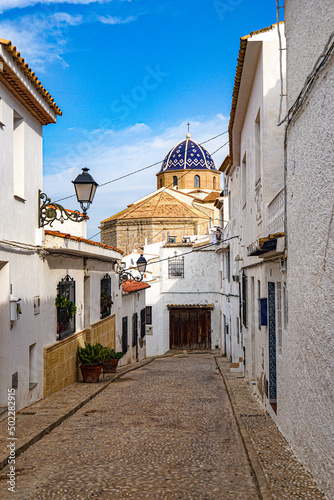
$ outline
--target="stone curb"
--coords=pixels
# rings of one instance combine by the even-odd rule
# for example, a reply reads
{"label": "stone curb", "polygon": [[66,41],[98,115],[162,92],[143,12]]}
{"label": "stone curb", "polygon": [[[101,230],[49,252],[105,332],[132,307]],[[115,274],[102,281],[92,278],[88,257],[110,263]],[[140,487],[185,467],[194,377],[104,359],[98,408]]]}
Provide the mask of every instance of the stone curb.
{"label": "stone curb", "polygon": [[273,498],[270,487],[268,483],[263,470],[259,461],[257,453],[253,445],[247,429],[241,417],[233,392],[218,362],[216,355],[214,355],[216,365],[221,375],[225,385],[239,431],[242,440],[245,448],[247,457],[258,487],[260,498],[263,500],[272,500]]}
{"label": "stone curb", "polygon": [[[37,442],[45,435],[49,433],[54,429],[60,425],[68,418],[78,411],[82,407],[98,395],[112,383],[124,375],[132,371],[136,370],[145,366],[161,356],[157,356],[145,360],[139,364],[132,366],[117,374],[107,381],[93,393],[78,403],[75,407],[70,410],[53,422],[45,427],[32,437],[33,438],[28,439],[15,449],[15,457],[17,457],[31,446]],[[0,471],[8,464],[9,455],[5,454],[0,455]]]}

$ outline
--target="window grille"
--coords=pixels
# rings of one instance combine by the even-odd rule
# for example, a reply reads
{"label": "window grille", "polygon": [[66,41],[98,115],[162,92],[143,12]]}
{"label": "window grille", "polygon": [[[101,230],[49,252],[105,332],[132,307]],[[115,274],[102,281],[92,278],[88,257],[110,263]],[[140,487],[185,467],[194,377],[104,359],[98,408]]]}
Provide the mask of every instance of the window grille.
{"label": "window grille", "polygon": [[281,286],[282,286],[281,282],[277,282],[277,335],[277,350],[279,355],[283,354],[282,353],[282,291]]}
{"label": "window grille", "polygon": [[146,306],[146,324],[148,325],[152,325],[152,306]]}
{"label": "window grille", "polygon": [[133,329],[133,336],[132,341],[133,339],[132,345],[134,348],[137,344],[138,340],[138,314],[136,313],[132,315]]}
{"label": "window grille", "polygon": [[140,335],[141,339],[143,339],[146,333],[146,310],[145,308],[141,310],[140,315]]}
{"label": "window grille", "polygon": [[128,317],[123,317],[122,320],[122,349],[124,355],[127,352],[128,348]]}
{"label": "window grille", "polygon": [[59,341],[69,336],[75,332],[75,314],[72,315],[70,310],[71,304],[69,303],[75,303],[75,283],[74,279],[67,275],[58,284],[57,291],[59,295],[63,295],[66,299],[68,304],[63,307],[58,307],[57,312],[57,325],[58,335]]}
{"label": "window grille", "polygon": [[182,256],[180,257],[174,257],[169,259],[168,264],[168,277],[171,278],[184,278],[184,257]]}
{"label": "window grille", "polygon": [[173,187],[177,187],[178,185],[178,178],[177,176],[173,176]]}
{"label": "window grille", "polygon": [[111,296],[111,278],[109,274],[107,274],[101,279],[100,302],[100,318],[102,319],[110,315],[111,313],[111,307],[113,302]]}
{"label": "window grille", "polygon": [[242,277],[242,314],[243,324],[247,329],[247,277],[248,276],[244,275]]}

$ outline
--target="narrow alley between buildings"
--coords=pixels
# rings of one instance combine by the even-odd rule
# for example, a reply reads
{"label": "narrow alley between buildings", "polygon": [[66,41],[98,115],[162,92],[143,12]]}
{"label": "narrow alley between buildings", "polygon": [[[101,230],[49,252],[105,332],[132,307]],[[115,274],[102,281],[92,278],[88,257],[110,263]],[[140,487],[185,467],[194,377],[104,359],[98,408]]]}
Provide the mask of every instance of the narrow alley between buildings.
{"label": "narrow alley between buildings", "polygon": [[17,458],[17,486],[15,495],[9,493],[5,482],[8,465],[1,473],[1,498],[40,499],[98,498],[103,499],[119,498],[172,499],[215,499],[258,498],[257,489],[237,427],[223,380],[210,354],[181,356],[157,359],[152,363],[128,374],[111,384],[100,394],[57,428]]}

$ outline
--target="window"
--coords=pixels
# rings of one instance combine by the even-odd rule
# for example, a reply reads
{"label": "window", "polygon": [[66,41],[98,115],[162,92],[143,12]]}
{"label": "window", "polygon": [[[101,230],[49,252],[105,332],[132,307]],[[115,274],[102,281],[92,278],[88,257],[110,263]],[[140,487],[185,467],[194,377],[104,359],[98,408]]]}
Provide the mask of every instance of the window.
{"label": "window", "polygon": [[24,200],[24,157],[24,122],[22,116],[20,115],[14,110],[13,115],[13,164],[14,186],[14,196],[22,200]]}
{"label": "window", "polygon": [[141,339],[143,339],[146,333],[146,308],[145,308],[141,310],[140,315],[140,335]]}
{"label": "window", "polygon": [[123,317],[122,320],[122,351],[124,355],[127,352],[128,348],[128,317]]}
{"label": "window", "polygon": [[100,303],[100,318],[102,319],[110,315],[111,313],[111,307],[113,303],[111,295],[111,278],[109,274],[106,274],[101,280],[101,287],[100,294],[101,292]]}
{"label": "window", "polygon": [[245,152],[242,163],[242,208],[245,208],[246,204],[247,184],[247,177],[246,158],[246,154]]}
{"label": "window", "polygon": [[255,185],[260,180],[261,174],[261,143],[260,116],[260,110],[259,108],[258,113],[255,122],[255,176]]}
{"label": "window", "polygon": [[230,251],[228,251],[227,255],[226,253],[227,264],[226,268],[227,272],[227,279],[229,283],[230,281],[230,263],[231,259],[230,255]]}
{"label": "window", "polygon": [[196,188],[200,188],[200,176],[196,175],[194,177],[194,187]]}
{"label": "window", "polygon": [[148,325],[152,325],[152,306],[146,306],[146,324]]}
{"label": "window", "polygon": [[37,368],[36,370],[37,356],[36,343],[35,343],[29,346],[29,390],[33,389],[37,384]]}
{"label": "window", "polygon": [[75,332],[75,310],[76,312],[75,303],[75,281],[68,275],[59,282],[57,289],[58,293],[57,300],[59,296],[59,304],[57,308],[57,322],[58,324],[57,329],[58,339],[61,340],[69,336]]}
{"label": "window", "polygon": [[288,323],[288,293],[287,286],[286,282],[284,282],[283,287],[283,297],[284,315],[284,330],[287,331]]}
{"label": "window", "polygon": [[216,190],[216,177],[213,177],[213,190]]}
{"label": "window", "polygon": [[282,293],[281,286],[282,286],[281,282],[277,282],[277,350],[279,355],[283,354],[282,353]]}
{"label": "window", "polygon": [[173,187],[178,187],[178,178],[177,176],[173,176]]}
{"label": "window", "polygon": [[161,177],[159,180],[159,188],[162,188],[163,181]]}
{"label": "window", "polygon": [[236,317],[236,324],[237,340],[238,345],[240,342],[240,332],[239,323],[239,319],[240,318]]}
{"label": "window", "polygon": [[184,258],[183,256],[179,257],[175,256],[175,257],[169,259],[168,262],[168,278],[184,278]]}
{"label": "window", "polygon": [[243,274],[242,279],[242,314],[243,324],[247,329],[247,276]]}
{"label": "window", "polygon": [[132,346],[134,347],[137,345],[138,341],[138,314],[136,313],[134,313],[132,317],[133,332],[132,339]]}

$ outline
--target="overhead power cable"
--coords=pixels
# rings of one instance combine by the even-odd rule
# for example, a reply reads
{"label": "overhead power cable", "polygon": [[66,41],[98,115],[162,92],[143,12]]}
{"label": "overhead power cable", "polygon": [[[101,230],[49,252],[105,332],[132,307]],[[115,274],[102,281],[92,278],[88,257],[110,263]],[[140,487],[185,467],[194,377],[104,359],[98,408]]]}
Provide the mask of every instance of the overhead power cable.
{"label": "overhead power cable", "polygon": [[[160,164],[164,161],[162,160],[161,160],[154,163],[144,167],[136,170],[124,175],[111,180],[105,182],[99,185],[99,187],[101,187],[128,177],[140,172],[148,169]],[[206,143],[211,141],[219,137],[228,133],[228,130],[225,131],[198,144],[201,145],[206,144]],[[64,200],[69,199],[75,196],[75,194],[73,194],[66,197],[64,197],[53,202],[57,203]]]}
{"label": "overhead power cable", "polygon": [[[97,233],[90,237],[88,238],[91,239],[102,233],[104,231],[115,225],[120,221],[124,219],[124,217],[121,217],[114,222],[114,224],[110,224],[104,228],[103,228]],[[178,180],[181,179],[187,175],[190,171],[195,170],[196,170],[195,166],[194,168],[187,169],[184,174],[179,177]],[[136,208],[140,208],[141,207],[151,198],[149,194],[146,199],[140,204],[136,206]],[[221,149],[229,143],[229,141],[227,141],[215,151],[211,154],[211,156],[218,152]],[[164,187],[161,192],[165,191],[167,189],[172,186],[173,186],[173,182],[172,181],[169,185]],[[195,149],[196,148],[192,148],[190,151]],[[201,217],[196,217],[199,218]]]}

